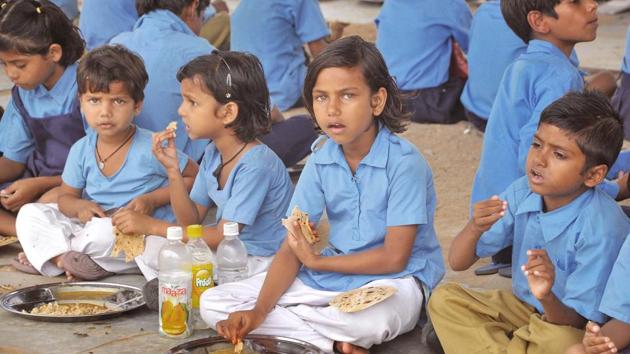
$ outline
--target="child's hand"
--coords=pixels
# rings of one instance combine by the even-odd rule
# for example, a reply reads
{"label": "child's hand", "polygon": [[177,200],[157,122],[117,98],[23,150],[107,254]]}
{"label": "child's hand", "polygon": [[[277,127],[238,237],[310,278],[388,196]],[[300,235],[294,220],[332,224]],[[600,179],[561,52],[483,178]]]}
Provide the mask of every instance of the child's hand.
{"label": "child's hand", "polygon": [[583,339],[583,343],[586,353],[591,354],[612,354],[618,352],[618,351],[615,345],[610,339],[611,338],[606,337],[601,334],[601,329],[596,323],[589,321],[586,327],[586,331]]}
{"label": "child's hand", "polygon": [[34,178],[24,178],[16,181],[1,191],[3,196],[0,201],[4,208],[15,213],[25,204],[33,202],[37,199],[42,192],[40,186]]}
{"label": "child's hand", "polygon": [[473,208],[473,225],[476,230],[481,233],[486,231],[500,218],[504,215],[507,208],[507,202],[500,200],[498,196],[494,195],[490,199],[476,203]]}
{"label": "child's hand", "polygon": [[122,208],[112,216],[112,223],[117,229],[126,234],[131,234],[142,235],[151,234],[150,230],[152,219],[150,216],[141,213],[127,208]]}
{"label": "child's hand", "polygon": [[78,210],[79,210],[77,216],[81,222],[85,224],[90,221],[94,217],[106,217],[105,213],[101,207],[97,204],[91,201],[85,200],[80,200],[76,202],[79,203]]}
{"label": "child's hand", "polygon": [[619,191],[617,197],[615,198],[617,201],[621,201],[630,198],[630,191],[628,185],[630,173],[621,171],[618,174],[617,178],[615,180],[619,187]]}
{"label": "child's hand", "polygon": [[[175,170],[179,171],[179,162],[177,158],[177,152],[174,139],[175,139],[175,131],[168,128],[167,130],[153,134],[153,141],[152,152],[160,163],[165,167],[167,171],[171,170]],[[162,146],[164,141],[167,142],[166,146]]]}
{"label": "child's hand", "polygon": [[527,251],[528,259],[527,264],[521,266],[521,268],[527,278],[530,289],[532,293],[538,300],[542,300],[550,294],[555,280],[555,268],[548,256],[546,250],[542,249],[532,249]]}
{"label": "child's hand", "polygon": [[242,339],[253,330],[257,328],[265,319],[265,315],[253,309],[248,311],[240,311],[231,313],[226,320],[217,322],[216,326],[216,330],[219,335],[222,336],[233,344],[235,344]]}
{"label": "child's hand", "polygon": [[151,216],[155,209],[155,204],[150,196],[146,195],[142,195],[132,200],[128,205],[127,203],[126,209],[132,210],[142,214]]}
{"label": "child's hand", "polygon": [[[312,268],[312,263],[318,258],[318,254],[314,250],[312,245],[308,243],[308,242],[304,236],[298,223],[294,221],[293,226],[293,231],[289,231],[287,236],[289,245],[293,252],[303,265],[308,268]],[[314,233],[318,232],[315,229],[314,224],[311,224]]]}

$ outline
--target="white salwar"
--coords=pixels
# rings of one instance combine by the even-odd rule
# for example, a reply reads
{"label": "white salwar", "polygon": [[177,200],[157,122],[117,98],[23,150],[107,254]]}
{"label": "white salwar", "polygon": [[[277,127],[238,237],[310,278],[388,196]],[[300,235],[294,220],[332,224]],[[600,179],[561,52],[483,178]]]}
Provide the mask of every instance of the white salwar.
{"label": "white salwar", "polygon": [[70,251],[76,251],[86,254],[101,267],[107,271],[115,273],[131,273],[139,271],[135,262],[125,262],[125,256],[123,252],[117,257],[111,257],[114,241],[112,222],[110,217],[102,218],[95,217],[84,225],[77,219],[69,218],[59,211],[57,204],[30,203],[23,206],[17,215],[16,224],[17,236],[30,263],[41,273],[46,276],[56,276],[65,273],[49,260]]}
{"label": "white salwar", "polygon": [[[396,279],[382,279],[371,282],[363,286],[392,286],[399,289],[394,295],[384,301],[364,310],[353,313],[344,313],[333,307],[329,306],[329,302],[341,292],[316,290],[306,285],[298,278],[282,296],[273,310],[267,316],[265,320],[253,333],[297,338],[313,344],[326,352],[333,352],[334,342],[347,342],[365,348],[391,340],[399,335],[412,330],[418,321],[423,302],[423,295],[416,281],[411,277]],[[209,289],[202,294],[200,301],[200,311],[202,319],[215,330],[217,322],[226,319],[231,312],[249,310],[254,307],[267,273],[263,273],[245,280],[222,285]]]}

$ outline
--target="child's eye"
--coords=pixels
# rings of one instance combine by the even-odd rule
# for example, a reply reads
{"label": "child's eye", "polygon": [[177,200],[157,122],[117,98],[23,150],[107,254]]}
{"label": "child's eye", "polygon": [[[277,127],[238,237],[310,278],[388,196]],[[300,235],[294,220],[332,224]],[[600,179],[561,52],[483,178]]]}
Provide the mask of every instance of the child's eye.
{"label": "child's eye", "polygon": [[118,98],[113,100],[116,105],[124,105],[126,102],[126,100]]}
{"label": "child's eye", "polygon": [[197,107],[198,105],[199,104],[195,101],[191,100],[189,100],[190,104],[194,107]]}
{"label": "child's eye", "polygon": [[566,158],[565,154],[561,153],[563,152],[554,151],[554,155],[557,159],[564,160]]}
{"label": "child's eye", "polygon": [[100,100],[97,98],[91,97],[90,99],[89,97],[87,101],[92,104],[95,104],[99,102]]}
{"label": "child's eye", "polygon": [[314,99],[316,102],[320,102],[320,103],[325,101],[326,100],[326,96],[324,95],[318,95],[314,97]]}
{"label": "child's eye", "polygon": [[351,93],[344,93],[342,96],[343,99],[346,100],[352,99],[355,95]]}
{"label": "child's eye", "polygon": [[533,141],[531,145],[533,149],[534,148],[537,149],[541,147],[541,144],[539,142],[535,141]]}

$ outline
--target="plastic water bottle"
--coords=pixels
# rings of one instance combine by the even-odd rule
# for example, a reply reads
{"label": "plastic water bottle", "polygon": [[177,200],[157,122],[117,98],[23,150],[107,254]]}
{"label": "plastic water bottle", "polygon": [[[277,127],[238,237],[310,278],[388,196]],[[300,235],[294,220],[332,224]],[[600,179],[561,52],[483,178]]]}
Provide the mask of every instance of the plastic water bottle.
{"label": "plastic water bottle", "polygon": [[238,224],[234,222],[224,223],[224,237],[217,249],[217,255],[216,259],[217,265],[217,281],[219,285],[240,280],[245,279],[247,275],[247,261],[248,259],[247,250],[243,242],[238,238],[239,232]]}
{"label": "plastic water bottle", "polygon": [[188,238],[187,247],[192,256],[192,294],[193,326],[194,329],[205,329],[210,327],[201,319],[199,311],[200,303],[199,303],[201,294],[209,288],[214,286],[213,279],[213,275],[212,254],[210,249],[202,237],[204,228],[200,225],[189,225],[187,228],[187,234]]}
{"label": "plastic water bottle", "polygon": [[182,227],[168,227],[167,232],[167,243],[160,250],[158,259],[159,273],[159,332],[161,336],[180,338],[188,337],[192,334],[191,319],[192,261],[191,254],[182,242]]}

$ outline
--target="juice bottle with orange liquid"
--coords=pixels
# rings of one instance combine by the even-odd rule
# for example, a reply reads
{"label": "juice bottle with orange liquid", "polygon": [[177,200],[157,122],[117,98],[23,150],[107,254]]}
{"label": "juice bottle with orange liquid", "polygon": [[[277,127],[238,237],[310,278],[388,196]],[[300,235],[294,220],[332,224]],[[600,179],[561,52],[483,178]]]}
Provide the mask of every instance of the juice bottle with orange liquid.
{"label": "juice bottle with orange liquid", "polygon": [[192,299],[193,329],[205,329],[210,327],[201,318],[199,313],[200,299],[201,294],[209,288],[214,286],[213,275],[212,252],[202,237],[204,228],[200,225],[189,225],[187,228],[187,234],[188,238],[187,247],[192,256]]}
{"label": "juice bottle with orange liquid", "polygon": [[192,289],[192,256],[182,241],[182,227],[168,227],[167,236],[168,243],[161,248],[158,259],[159,273],[159,332],[162,336],[178,338],[185,338],[192,334],[191,317],[192,303],[191,299]]}

